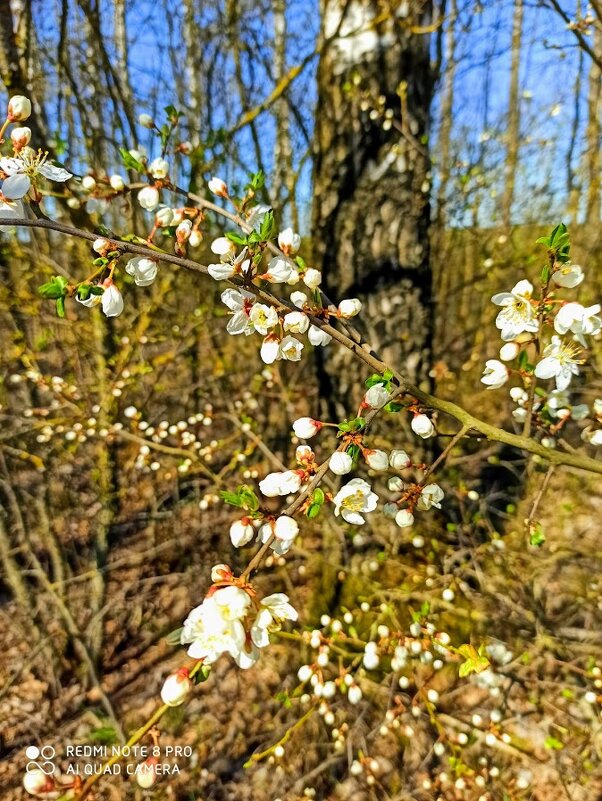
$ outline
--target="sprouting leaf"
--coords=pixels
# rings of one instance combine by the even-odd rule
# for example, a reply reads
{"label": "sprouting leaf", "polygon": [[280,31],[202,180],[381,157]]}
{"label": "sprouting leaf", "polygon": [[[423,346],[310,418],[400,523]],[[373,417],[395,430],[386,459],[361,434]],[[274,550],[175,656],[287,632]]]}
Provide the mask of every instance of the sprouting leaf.
{"label": "sprouting leaf", "polygon": [[490,663],[484,652],[484,647],[482,646],[477,650],[472,644],[463,644],[457,649],[459,654],[464,657],[465,661],[459,666],[459,677],[465,677],[473,673],[480,673],[488,668]]}
{"label": "sprouting leaf", "polygon": [[165,639],[168,644],[173,646],[180,645],[181,639],[181,634],[183,630],[183,627],[180,627],[166,635]]}
{"label": "sprouting leaf", "polygon": [[143,164],[134,157],[131,154],[126,148],[121,147],[119,150],[124,166],[127,170],[131,169],[141,173],[145,173],[145,168]]}
{"label": "sprouting leaf", "polygon": [[56,300],[65,296],[67,292],[68,282],[63,276],[54,276],[50,281],[42,285],[38,288],[38,292],[42,298]]}
{"label": "sprouting leaf", "polygon": [[544,745],[548,750],[561,750],[564,748],[564,744],[559,740],[551,735],[545,738]]}

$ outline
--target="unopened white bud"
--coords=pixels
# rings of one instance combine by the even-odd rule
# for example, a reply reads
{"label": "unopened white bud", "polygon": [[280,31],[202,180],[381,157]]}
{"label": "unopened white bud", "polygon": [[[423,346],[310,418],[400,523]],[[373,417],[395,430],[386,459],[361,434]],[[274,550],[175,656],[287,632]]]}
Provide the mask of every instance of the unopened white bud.
{"label": "unopened white bud", "polygon": [[180,670],[168,676],[165,681],[161,690],[161,698],[164,704],[174,707],[183,703],[192,688],[192,682],[187,668],[181,668]]}
{"label": "unopened white bud", "polygon": [[110,176],[109,181],[111,188],[117,191],[122,191],[125,187],[125,182],[122,176],[118,174],[114,174]]}
{"label": "unopened white bud", "polygon": [[221,179],[216,177],[212,177],[208,183],[208,187],[211,192],[216,195],[224,198],[228,197],[228,188],[226,183]]}
{"label": "unopened white bud", "polygon": [[25,127],[17,127],[12,130],[10,136],[15,150],[19,150],[28,145],[31,139],[31,128],[23,126]]}
{"label": "unopened white bud", "polygon": [[84,190],[88,191],[92,191],[96,186],[96,181],[94,177],[90,175],[85,175],[82,179],[81,183]]}
{"label": "unopened white bud", "polygon": [[144,127],[150,129],[154,128],[154,120],[150,115],[145,113],[141,113],[138,118],[139,124]]}
{"label": "unopened white bud", "polygon": [[361,311],[362,305],[361,301],[356,298],[342,300],[339,304],[338,311],[341,317],[346,318],[350,318],[357,315]]}
{"label": "unopened white bud", "polygon": [[30,117],[32,109],[31,102],[27,97],[21,95],[17,95],[10,98],[8,105],[7,115],[10,122],[24,121]]}

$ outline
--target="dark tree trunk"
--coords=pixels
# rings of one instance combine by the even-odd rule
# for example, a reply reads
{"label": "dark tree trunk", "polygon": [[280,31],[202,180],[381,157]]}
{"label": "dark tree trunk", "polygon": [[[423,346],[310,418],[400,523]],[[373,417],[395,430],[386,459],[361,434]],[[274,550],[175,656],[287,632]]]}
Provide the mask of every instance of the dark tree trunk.
{"label": "dark tree trunk", "polygon": [[[379,2],[371,0],[322,0],[322,26],[323,48],[318,71],[318,99],[315,132],[313,230],[315,265],[323,270],[326,291],[335,299],[357,296],[365,303],[362,319],[365,334],[384,358],[394,363],[416,382],[427,382],[431,339],[431,272],[429,262],[429,160],[427,139],[429,111],[433,87],[433,69],[430,62],[429,47],[432,2]],[[324,353],[326,372],[336,372],[335,398],[349,404],[349,391],[358,376],[346,378],[333,348]]]}

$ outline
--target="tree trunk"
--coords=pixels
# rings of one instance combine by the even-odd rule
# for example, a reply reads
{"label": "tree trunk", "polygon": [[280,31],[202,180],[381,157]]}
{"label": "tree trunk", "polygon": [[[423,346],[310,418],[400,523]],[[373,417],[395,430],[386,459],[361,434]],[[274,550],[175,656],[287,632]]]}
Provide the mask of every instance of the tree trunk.
{"label": "tree trunk", "polygon": [[[588,112],[588,122],[586,134],[586,176],[587,184],[586,209],[585,222],[593,237],[597,231],[600,224],[601,212],[601,188],[600,173],[601,167],[600,146],[601,130],[600,115],[602,111],[602,72],[597,62],[592,62],[589,75]],[[594,39],[594,45],[596,52],[602,54],[602,32],[597,29]]]}
{"label": "tree trunk", "polygon": [[[429,262],[429,157],[426,142],[433,78],[429,55],[429,26],[433,2],[390,2],[386,16],[377,0],[322,0],[322,50],[318,72],[318,101],[315,124],[313,235],[315,265],[322,269],[327,292],[336,299],[357,296],[366,304],[362,320],[368,338],[384,358],[399,366],[414,381],[427,381],[431,340],[431,274]],[[336,374],[336,382],[323,388],[335,402],[339,400],[347,407],[351,401],[349,394],[358,377],[344,370],[334,349],[326,349],[325,373]]]}
{"label": "tree trunk", "polygon": [[504,191],[502,201],[502,223],[506,231],[510,228],[520,141],[520,91],[519,80],[523,19],[524,9],[523,0],[515,0],[514,9],[511,48],[511,67],[508,112],[507,153],[506,157]]}

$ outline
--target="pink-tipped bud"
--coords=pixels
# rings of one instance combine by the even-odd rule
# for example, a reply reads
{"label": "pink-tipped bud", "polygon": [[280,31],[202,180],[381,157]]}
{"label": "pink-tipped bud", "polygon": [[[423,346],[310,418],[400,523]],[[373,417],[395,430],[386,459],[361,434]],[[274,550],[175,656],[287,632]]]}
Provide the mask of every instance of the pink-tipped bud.
{"label": "pink-tipped bud", "polygon": [[56,784],[52,776],[45,773],[40,769],[34,769],[30,771],[27,771],[23,779],[23,786],[28,793],[35,796],[41,796],[52,792],[56,790]]}
{"label": "pink-tipped bud", "polygon": [[233,576],[231,569],[228,565],[224,564],[218,564],[213,567],[211,573],[211,579],[213,583],[220,583],[230,581],[232,580]]}
{"label": "pink-tipped bud", "polygon": [[217,196],[227,198],[228,196],[228,188],[226,183],[221,179],[216,177],[212,177],[208,183],[208,187],[211,192]]}
{"label": "pink-tipped bud", "polygon": [[302,417],[294,421],[293,426],[293,430],[296,436],[302,439],[309,439],[319,432],[323,425],[323,423],[312,418],[308,417]]}
{"label": "pink-tipped bud", "polygon": [[12,130],[10,136],[14,148],[17,152],[28,145],[31,139],[31,128],[24,126],[22,127],[17,127]]}
{"label": "pink-tipped bud", "polygon": [[137,765],[135,771],[137,784],[143,789],[150,789],[157,781],[156,765],[158,764],[158,759],[155,757],[150,757],[143,762]]}
{"label": "pink-tipped bud", "polygon": [[192,231],[192,224],[191,220],[183,220],[177,227],[175,232],[177,241],[181,244],[185,243],[188,239]]}
{"label": "pink-tipped bud", "polygon": [[30,100],[26,97],[21,95],[16,95],[9,100],[7,114],[8,120],[11,122],[15,122],[27,120],[31,114],[32,108]]}
{"label": "pink-tipped bud", "polygon": [[188,668],[182,667],[176,672],[168,676],[165,681],[161,690],[161,698],[164,704],[175,707],[183,703],[192,688],[192,682],[190,678]]}

